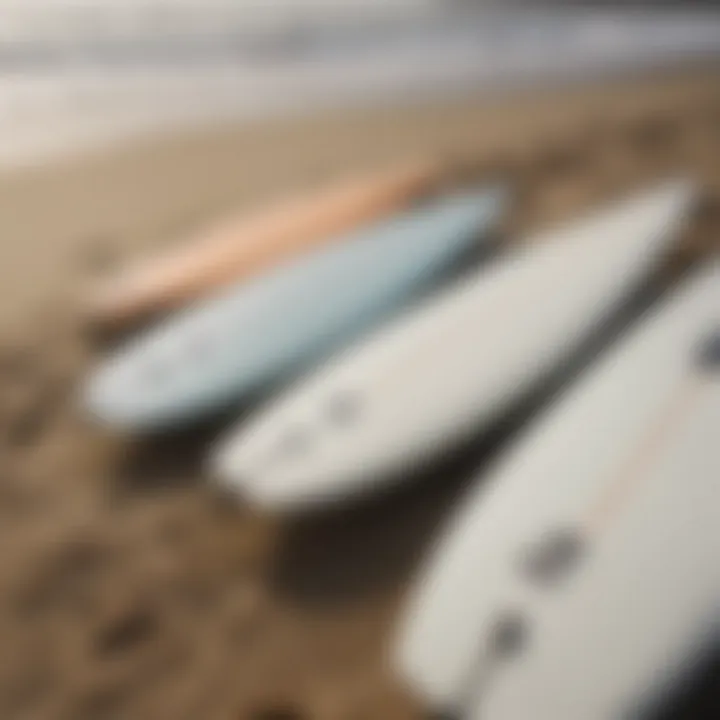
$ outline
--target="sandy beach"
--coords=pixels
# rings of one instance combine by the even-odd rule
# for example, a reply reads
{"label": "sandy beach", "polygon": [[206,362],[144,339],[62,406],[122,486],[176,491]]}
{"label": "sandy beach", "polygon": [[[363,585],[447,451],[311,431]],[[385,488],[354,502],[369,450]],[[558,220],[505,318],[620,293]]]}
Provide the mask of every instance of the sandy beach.
{"label": "sandy beach", "polygon": [[683,172],[698,180],[704,199],[663,276],[669,284],[688,262],[703,262],[720,237],[720,69],[706,66],[670,74],[632,77],[603,84],[407,108],[333,111],[292,120],[229,122],[182,133],[158,133],[45,165],[12,170],[0,175],[0,521],[4,559],[0,571],[0,719],[13,720],[419,720],[424,715],[387,671],[383,658],[404,591],[422,553],[470,474],[502,444],[503,433],[450,460],[392,496],[360,506],[292,520],[259,516],[217,494],[207,482],[201,459],[218,426],[146,442],[114,436],[91,425],[76,406],[77,388],[87,369],[113,345],[87,329],[79,300],[89,281],[151,248],[170,245],[217,216],[347,173],[422,155],[447,157],[447,186],[500,177],[509,179],[518,193],[506,233],[510,241],[658,178]]}

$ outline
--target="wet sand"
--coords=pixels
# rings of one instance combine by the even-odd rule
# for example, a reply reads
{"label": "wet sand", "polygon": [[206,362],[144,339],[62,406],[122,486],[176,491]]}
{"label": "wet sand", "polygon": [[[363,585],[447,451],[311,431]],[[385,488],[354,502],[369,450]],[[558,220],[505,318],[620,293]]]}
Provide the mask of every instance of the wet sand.
{"label": "wet sand", "polygon": [[507,236],[549,225],[649,181],[679,171],[689,172],[703,187],[704,199],[665,274],[667,283],[689,262],[704,257],[720,236],[720,73],[708,68],[671,77],[634,79],[597,88],[568,90],[450,106],[334,115],[292,123],[217,127],[182,136],[158,137],[109,151],[0,177],[0,537],[0,718],[38,720],[413,720],[424,716],[384,668],[383,657],[404,590],[425,547],[470,474],[508,437],[503,428],[471,450],[447,459],[389,497],[355,507],[293,519],[261,517],[211,490],[202,469],[203,452],[220,424],[169,437],[142,441],[110,435],[91,425],[75,406],[77,382],[109,345],[87,329],[78,299],[85,284],[147,248],[167,245],[217,215],[344,173],[431,151],[449,158],[447,185],[503,176],[518,188]]}

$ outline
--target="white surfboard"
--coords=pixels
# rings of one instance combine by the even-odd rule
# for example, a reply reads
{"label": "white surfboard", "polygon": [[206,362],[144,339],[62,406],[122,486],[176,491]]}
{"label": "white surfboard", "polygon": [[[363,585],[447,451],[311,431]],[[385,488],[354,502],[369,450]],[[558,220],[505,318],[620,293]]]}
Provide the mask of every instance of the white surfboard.
{"label": "white surfboard", "polygon": [[638,286],[675,238],[693,198],[691,184],[680,181],[666,184],[562,228],[530,239],[525,247],[507,259],[475,273],[338,358],[233,432],[221,443],[213,458],[214,471],[223,482],[256,504],[274,509],[293,509],[371,490],[410,463],[416,463],[476,430],[528,390],[570,352]]}
{"label": "white surfboard", "polygon": [[469,706],[469,718],[488,720],[597,720],[624,717],[652,697],[673,676],[707,633],[720,608],[720,484],[720,266],[714,265],[689,280],[603,358],[508,452],[467,498],[437,546],[409,602],[395,650],[396,670],[433,707],[456,710]]}

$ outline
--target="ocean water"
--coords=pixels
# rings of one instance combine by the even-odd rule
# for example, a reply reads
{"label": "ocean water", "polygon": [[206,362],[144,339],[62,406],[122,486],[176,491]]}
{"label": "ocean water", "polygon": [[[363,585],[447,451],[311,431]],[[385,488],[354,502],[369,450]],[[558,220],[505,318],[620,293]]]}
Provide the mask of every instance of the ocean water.
{"label": "ocean water", "polygon": [[679,64],[687,59],[720,55],[720,13],[668,11],[516,12],[439,11],[424,1],[400,0],[380,11],[375,3],[362,11],[280,12],[276,4],[274,13],[242,13],[237,6],[188,4],[191,10],[164,15],[135,0],[119,14],[107,11],[116,5],[98,4],[89,16],[79,5],[71,12],[61,5],[56,13],[8,13],[13,22],[2,23],[4,8],[0,1],[0,169],[46,160],[57,155],[99,145],[135,133],[233,118],[258,118],[269,114],[315,112],[319,108],[407,102],[480,92],[486,89],[595,77],[645,67]]}

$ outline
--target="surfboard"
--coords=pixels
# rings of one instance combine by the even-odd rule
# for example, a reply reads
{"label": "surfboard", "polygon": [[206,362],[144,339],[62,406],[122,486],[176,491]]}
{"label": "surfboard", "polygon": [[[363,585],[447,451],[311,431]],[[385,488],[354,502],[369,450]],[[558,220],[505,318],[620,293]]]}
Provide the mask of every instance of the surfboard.
{"label": "surfboard", "polygon": [[717,439],[720,416],[720,264],[695,274],[597,361],[472,489],[438,542],[409,599],[393,653],[396,671],[430,706],[447,711],[467,710],[466,718],[564,720],[625,717],[645,703],[680,672],[709,629],[720,607],[720,570],[716,552],[720,538],[720,456]]}
{"label": "surfboard", "polygon": [[266,385],[286,378],[378,322],[438,280],[470,249],[481,245],[503,213],[507,192],[499,187],[451,195],[359,231],[250,282],[240,284],[214,298],[163,323],[124,346],[91,377],[85,400],[93,415],[111,425],[129,429],[161,429],[194,420],[255,393]]}
{"label": "surfboard", "polygon": [[532,387],[591,332],[649,273],[677,235],[693,197],[692,187],[685,181],[672,181],[564,226],[530,237],[518,252],[471,274],[332,361],[235,429],[219,444],[212,457],[213,473],[225,484],[256,505],[275,510],[292,510],[347,498],[386,486],[387,480],[477,430]]}
{"label": "surfboard", "polygon": [[163,310],[180,306],[243,278],[248,278],[306,251],[331,241],[361,225],[398,210],[430,189],[439,176],[439,166],[431,162],[418,161],[412,164],[388,169],[300,195],[220,223],[176,249],[133,265],[90,291],[88,315],[97,321],[117,325]]}

